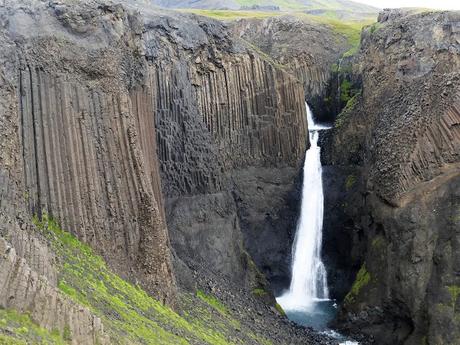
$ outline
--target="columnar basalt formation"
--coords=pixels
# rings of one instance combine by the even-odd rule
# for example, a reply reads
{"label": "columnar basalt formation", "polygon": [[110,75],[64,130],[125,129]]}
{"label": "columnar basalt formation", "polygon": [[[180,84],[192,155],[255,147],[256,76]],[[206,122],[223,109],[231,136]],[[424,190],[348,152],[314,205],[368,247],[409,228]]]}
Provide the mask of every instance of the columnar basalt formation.
{"label": "columnar basalt formation", "polygon": [[169,258],[168,237],[165,221],[156,154],[155,126],[149,90],[144,87],[145,62],[137,53],[141,48],[142,22],[118,5],[95,6],[91,3],[78,6],[51,4],[34,1],[9,4],[3,15],[6,25],[3,29],[2,38],[4,45],[2,71],[4,92],[8,91],[6,125],[2,127],[2,136],[9,137],[4,152],[15,152],[18,158],[11,164],[5,157],[3,167],[10,182],[18,185],[20,198],[8,201],[20,206],[24,201],[30,215],[49,214],[59,221],[63,228],[68,229],[103,255],[113,268],[125,277],[141,282],[147,290],[162,299],[172,301],[174,293],[174,279]]}
{"label": "columnar basalt formation", "polygon": [[[339,213],[344,225],[341,229],[326,220],[325,244],[340,243],[351,251],[350,264],[361,266],[340,313],[339,323],[344,329],[361,331],[375,336],[380,344],[457,344],[460,336],[458,289],[460,285],[457,268],[458,264],[460,185],[460,114],[459,110],[460,62],[460,14],[456,12],[413,14],[395,11],[381,13],[378,23],[364,31],[359,58],[355,63],[363,79],[362,93],[354,98],[338,118],[332,135],[327,142],[324,158],[329,165],[329,177],[340,182],[340,186],[330,180],[325,184],[331,192],[331,220]],[[333,200],[333,195],[339,195],[347,201],[333,210],[338,199]]]}
{"label": "columnar basalt formation", "polygon": [[[295,218],[295,201],[286,206],[295,193],[295,181],[307,143],[306,134],[307,129],[302,84],[292,75],[281,69],[263,54],[253,50],[251,45],[237,37],[223,24],[206,18],[182,15],[166,19],[153,12],[146,15],[145,43],[151,84],[157,86],[154,96],[159,155],[168,222],[173,246],[179,257],[190,265],[197,264],[233,277],[235,281],[245,280],[254,283],[253,270],[242,240],[260,268],[284,266],[282,276],[289,275],[287,264],[283,262],[288,255]],[[256,248],[254,243],[272,243],[277,234],[282,233],[284,238],[274,252],[267,248]],[[264,205],[259,207],[256,202],[248,203],[248,193],[257,187],[258,198]],[[265,223],[266,233],[256,230],[261,222]],[[272,262],[271,256],[276,257],[276,263]],[[248,214],[255,218],[248,221]],[[282,246],[283,254],[277,253]],[[276,199],[272,193],[279,192]],[[288,216],[281,214],[287,210]]]}
{"label": "columnar basalt formation", "polygon": [[[223,24],[204,18],[179,17],[166,20],[156,17],[147,19],[155,23],[154,29],[146,33],[147,58],[151,61],[150,74],[158,87],[156,93],[156,118],[160,156],[163,166],[177,175],[186,165],[197,164],[193,171],[186,171],[194,180],[176,188],[182,194],[222,189],[217,176],[203,176],[203,171],[215,171],[212,175],[222,175],[221,168],[231,169],[253,165],[296,165],[304,152],[306,127],[305,112],[302,101],[303,97],[301,85],[292,77],[238,41],[234,41],[230,31]],[[183,142],[181,146],[173,146],[179,138]],[[216,158],[222,166],[212,167]],[[168,41],[160,40],[161,35],[168,37]],[[164,59],[173,60],[166,65]]]}
{"label": "columnar basalt formation", "polygon": [[[74,344],[96,344],[108,341],[99,318],[74,301],[87,300],[88,291],[66,292],[63,277],[67,263],[39,219],[51,219],[99,253],[115,272],[137,286],[134,291],[150,302],[140,287],[162,302],[174,306],[177,290],[172,260],[182,288],[194,288],[188,277],[221,277],[251,300],[251,289],[265,287],[266,279],[258,270],[263,270],[273,283],[289,276],[288,258],[293,236],[299,194],[297,190],[299,170],[308,141],[304,101],[304,85],[312,92],[321,92],[329,58],[317,72],[311,62],[317,60],[313,51],[305,69],[297,75],[234,33],[227,25],[191,14],[169,13],[146,7],[141,14],[102,0],[83,2],[22,0],[5,2],[0,11],[0,137],[0,221],[0,258],[5,262],[0,267],[0,275],[4,277],[0,306],[31,314],[32,321],[52,332],[56,328],[63,335],[69,327]],[[128,318],[95,307],[93,312],[106,321]],[[115,282],[105,284],[101,275],[101,292],[117,293]],[[302,50],[292,65],[310,55]],[[294,342],[302,342],[305,332],[298,331]],[[282,325],[273,308],[271,322]],[[161,311],[173,318],[180,317],[164,307]],[[281,339],[293,339],[287,330]],[[90,250],[83,246],[81,252],[90,255]],[[109,327],[111,337],[119,334]],[[64,237],[73,243],[79,242],[71,237]]]}
{"label": "columnar basalt formation", "polygon": [[[22,253],[18,255],[13,247],[0,236],[0,307],[14,309],[29,314],[31,318],[41,326],[47,329],[65,333],[67,329],[72,336],[72,344],[79,345],[108,344],[108,338],[104,333],[102,322],[87,309],[77,304],[61,294],[58,289],[54,286],[55,282],[48,280],[47,276],[42,275],[35,271],[24,258],[25,254],[32,255],[32,263],[42,265],[46,268],[48,274],[56,275],[50,272],[53,268],[53,263],[49,261],[46,245],[40,242],[34,237],[28,236],[24,233],[19,243],[23,246],[30,245],[34,253]],[[16,228],[14,233],[16,237],[23,230]]]}
{"label": "columnar basalt formation", "polygon": [[324,96],[331,77],[332,67],[350,47],[345,37],[334,31],[329,26],[311,22],[306,18],[290,16],[289,15],[264,19],[242,19],[232,24],[232,28],[237,36],[246,41],[266,54],[301,81],[304,85],[305,98],[316,107],[316,101]]}

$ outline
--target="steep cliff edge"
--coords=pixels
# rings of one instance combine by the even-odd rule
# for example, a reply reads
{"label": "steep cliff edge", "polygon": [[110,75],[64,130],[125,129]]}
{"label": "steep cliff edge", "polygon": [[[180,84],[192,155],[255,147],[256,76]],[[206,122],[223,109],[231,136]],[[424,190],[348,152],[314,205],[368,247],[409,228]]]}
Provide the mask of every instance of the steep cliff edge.
{"label": "steep cliff edge", "polygon": [[[23,0],[6,2],[0,9],[0,94],[0,137],[0,236],[1,283],[0,306],[0,341],[28,341],[42,337],[54,344],[157,343],[170,344],[302,344],[306,338],[313,344],[330,344],[335,342],[312,332],[291,326],[269,302],[273,302],[265,281],[250,255],[260,250],[258,266],[266,270],[282,267],[268,278],[289,276],[286,260],[292,241],[298,195],[295,180],[307,144],[303,85],[293,75],[240,39],[233,37],[228,26],[204,17],[145,9],[141,14],[118,5],[97,0],[87,2]],[[251,222],[244,224],[243,212],[249,212]],[[268,226],[253,227],[259,222]]]}
{"label": "steep cliff edge", "polygon": [[326,86],[329,81],[332,65],[336,63],[344,52],[350,48],[347,38],[329,26],[316,23],[307,18],[286,15],[264,19],[242,19],[231,24],[236,35],[253,45],[272,58],[297,78],[303,83],[306,98],[310,101],[319,96],[323,96]]}
{"label": "steep cliff edge", "polygon": [[[12,3],[3,9],[2,56],[2,90],[10,91],[7,98],[3,98],[4,108],[9,113],[2,117],[2,136],[8,138],[2,150],[2,170],[8,179],[8,184],[15,184],[17,191],[9,202],[25,206],[30,214],[50,214],[85,242],[96,248],[119,273],[132,280],[138,279],[144,287],[162,299],[172,300],[174,292],[174,280],[170,265],[167,229],[161,210],[163,206],[155,147],[154,118],[136,102],[145,96],[142,73],[147,68],[137,52],[141,47],[142,22],[119,6],[109,5],[97,7],[90,3],[76,7],[32,1]],[[141,132],[150,129],[150,133]]]}
{"label": "steep cliff edge", "polygon": [[[326,140],[324,158],[327,165],[325,176],[326,196],[325,251],[331,253],[333,245],[338,248],[336,256],[328,258],[330,266],[336,268],[332,274],[336,280],[351,287],[341,308],[338,325],[348,331],[359,331],[373,335],[379,344],[458,344],[460,334],[458,293],[460,284],[458,270],[459,258],[460,156],[460,87],[460,13],[448,12],[413,14],[395,11],[381,13],[378,22],[363,32],[359,57],[355,60],[356,72],[362,76],[362,92],[351,100],[337,119],[331,136]],[[355,267],[356,278],[352,286],[352,276],[345,266]],[[338,295],[347,293],[336,291]]]}
{"label": "steep cliff edge", "polygon": [[[326,76],[319,76],[312,70],[295,71],[282,64],[240,35],[241,23],[224,24],[204,17],[176,13],[173,17],[166,18],[157,11],[145,13],[147,31],[145,35],[146,55],[149,62],[150,83],[158,86],[154,93],[159,156],[168,224],[173,247],[179,259],[194,270],[210,270],[242,283],[254,290],[265,286],[252,261],[263,271],[275,288],[285,286],[290,274],[288,260],[294,233],[298,202],[298,175],[307,143],[304,98],[304,82],[316,90],[324,88]],[[287,17],[276,21],[278,33],[284,33],[278,44],[297,36],[298,31],[290,32],[295,26],[307,36],[314,28],[300,21]],[[320,68],[329,70],[335,55],[346,47],[324,50],[317,45],[310,52],[310,58],[320,54],[325,58]],[[336,38],[345,40],[324,27],[320,27],[317,39],[323,35],[332,41]],[[303,47],[298,59],[307,55],[310,49]],[[256,21],[244,24],[245,28],[261,24]],[[182,272],[183,265],[179,263],[178,272]]]}

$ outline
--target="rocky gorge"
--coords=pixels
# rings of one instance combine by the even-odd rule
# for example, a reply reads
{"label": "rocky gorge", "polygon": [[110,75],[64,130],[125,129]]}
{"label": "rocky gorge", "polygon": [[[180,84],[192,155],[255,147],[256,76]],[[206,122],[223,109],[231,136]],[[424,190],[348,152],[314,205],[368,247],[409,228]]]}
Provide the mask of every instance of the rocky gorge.
{"label": "rocky gorge", "polygon": [[[458,101],[459,91],[459,12],[447,12],[423,14],[400,11],[381,12],[377,23],[362,32],[361,53],[355,62],[355,73],[362,75],[362,88],[337,118],[332,135],[325,140],[326,147],[324,159],[328,167],[326,193],[329,197],[325,204],[337,211],[331,211],[325,227],[327,253],[342,243],[336,273],[347,267],[359,268],[356,280],[345,298],[338,320],[339,324],[348,329],[359,329],[375,336],[380,344],[456,344],[460,338],[458,321],[458,271],[459,187],[460,117]],[[337,275],[338,279],[348,280],[345,273]],[[337,216],[344,225],[337,228]]]}
{"label": "rocky gorge", "polygon": [[[359,52],[336,68],[343,55],[353,47],[346,35],[326,25],[291,16],[243,19],[225,22],[187,12],[163,10],[142,2],[6,0],[0,8],[0,94],[0,261],[0,344],[40,343],[63,344],[337,344],[338,340],[289,322],[273,298],[289,285],[291,252],[300,201],[301,169],[308,142],[305,99],[319,110],[329,97],[339,116],[318,112],[319,117],[336,123],[332,131],[322,137],[325,193],[324,254],[333,296],[341,303],[335,327],[360,339],[362,344],[456,344],[460,340],[458,267],[460,114],[459,76],[460,18],[457,12],[421,13],[382,11],[377,23],[363,29]],[[336,105],[336,85],[340,78],[353,84],[353,92]]]}

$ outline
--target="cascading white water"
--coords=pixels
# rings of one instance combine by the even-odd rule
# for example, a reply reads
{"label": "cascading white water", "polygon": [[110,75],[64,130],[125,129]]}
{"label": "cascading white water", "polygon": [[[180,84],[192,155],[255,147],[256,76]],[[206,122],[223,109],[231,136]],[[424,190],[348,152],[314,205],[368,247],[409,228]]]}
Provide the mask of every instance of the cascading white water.
{"label": "cascading white water", "polygon": [[320,158],[320,149],[318,142],[319,130],[329,129],[327,127],[316,124],[308,104],[306,104],[310,143],[311,147],[307,150],[304,163],[301,211],[297,227],[293,248],[292,277],[289,290],[276,300],[286,310],[307,310],[313,308],[315,301],[325,300],[329,299],[326,270],[321,258],[322,231],[323,219],[323,206],[324,200],[322,182],[322,168]]}
{"label": "cascading white water", "polygon": [[319,131],[330,128],[314,122],[313,115],[307,103],[306,105],[308,126],[309,130],[310,147],[306,153],[304,165],[301,210],[293,246],[293,253],[292,276],[289,290],[281,296],[277,298],[277,302],[282,306],[290,320],[302,325],[312,327],[333,338],[340,341],[339,345],[359,345],[359,343],[345,337],[335,331],[328,328],[328,324],[336,314],[337,305],[334,300],[329,299],[326,270],[321,258],[322,233],[324,200],[322,181],[322,168],[320,158],[320,148],[318,144]]}

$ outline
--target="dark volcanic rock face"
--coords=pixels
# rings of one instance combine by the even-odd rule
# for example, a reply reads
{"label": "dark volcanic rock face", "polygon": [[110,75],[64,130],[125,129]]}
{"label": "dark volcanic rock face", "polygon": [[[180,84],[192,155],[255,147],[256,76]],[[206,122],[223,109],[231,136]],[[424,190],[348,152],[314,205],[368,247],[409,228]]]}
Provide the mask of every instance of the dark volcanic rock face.
{"label": "dark volcanic rock face", "polygon": [[332,73],[332,65],[336,63],[343,53],[350,48],[345,37],[338,33],[333,31],[330,27],[291,16],[284,16],[264,19],[243,19],[231,24],[233,29],[237,35],[271,57],[279,64],[299,79],[304,85],[305,98],[312,105],[316,115],[326,116],[317,105],[319,100],[324,96]]}
{"label": "dark volcanic rock face", "polygon": [[[263,333],[266,329],[276,342],[301,344],[308,336],[315,343],[322,343],[324,337],[290,327],[276,310],[261,302],[273,303],[273,297],[268,291],[257,301],[251,289],[267,286],[259,266],[273,282],[287,282],[289,256],[298,204],[299,171],[308,142],[303,83],[238,37],[224,24],[198,16],[143,9],[142,14],[131,12],[122,6],[96,0],[87,2],[23,0],[6,2],[0,9],[0,136],[0,261],[0,276],[5,283],[0,294],[0,306],[30,313],[34,321],[45,328],[64,332],[69,326],[75,344],[108,343],[100,319],[67,297],[58,287],[61,266],[31,217],[51,217],[102,256],[119,275],[139,285],[158,299],[173,305],[177,291],[172,261],[181,287],[194,291],[197,282],[204,289],[220,284],[244,311],[240,316]],[[212,285],[209,276],[219,282]]]}
{"label": "dark volcanic rock face", "polygon": [[270,282],[273,292],[277,295],[281,294],[282,290],[289,286],[290,279],[291,255],[291,249],[295,234],[297,218],[299,211],[301,192],[301,183],[298,168],[288,167],[277,169],[252,167],[247,169],[236,170],[233,175],[234,189],[233,193],[238,209],[238,214],[240,221],[240,226],[243,232],[245,246],[258,267],[262,270]]}
{"label": "dark volcanic rock face", "polygon": [[8,200],[21,208],[24,202],[30,214],[50,214],[82,240],[98,250],[116,270],[125,277],[142,282],[149,291],[164,300],[172,300],[174,293],[174,279],[169,257],[168,236],[164,217],[157,158],[155,133],[148,87],[144,87],[147,64],[135,53],[142,49],[142,22],[118,5],[96,6],[93,2],[76,6],[35,1],[10,2],[2,12],[2,89],[10,93],[3,101],[9,116],[2,116],[2,137],[8,137],[2,156],[14,152],[15,162],[7,157],[3,159],[1,168],[9,178],[9,183],[17,184],[23,198]]}
{"label": "dark volcanic rock face", "polygon": [[[296,182],[307,143],[303,85],[294,76],[282,70],[264,55],[253,51],[251,45],[235,36],[225,25],[206,18],[182,15],[167,20],[153,12],[146,16],[146,55],[149,61],[150,84],[158,86],[155,94],[158,147],[168,223],[174,248],[178,256],[190,266],[202,266],[254,287],[254,272],[248,272],[248,252],[270,280],[286,282],[289,277],[288,261],[295,226],[299,194]],[[322,83],[312,76],[311,84]]]}
{"label": "dark volcanic rock face", "polygon": [[[380,22],[363,32],[361,52],[356,64],[363,80],[362,94],[352,100],[336,121],[336,126],[326,144],[324,155],[326,165],[326,194],[330,203],[326,202],[325,245],[343,238],[351,253],[346,260],[359,271],[341,309],[338,325],[345,330],[362,332],[374,335],[378,344],[458,344],[460,339],[459,304],[458,294],[460,283],[458,272],[459,258],[460,156],[460,30],[460,13],[448,12],[412,15],[386,12],[380,16]],[[337,280],[349,281],[350,271],[341,271],[342,265],[337,263]],[[331,257],[331,262],[338,262],[344,255],[342,251],[338,257]],[[343,295],[343,291],[336,290],[337,296]],[[333,225],[338,217],[343,221]]]}

